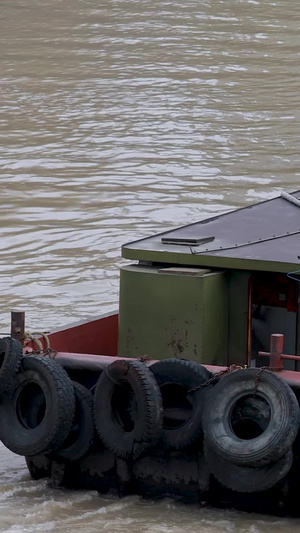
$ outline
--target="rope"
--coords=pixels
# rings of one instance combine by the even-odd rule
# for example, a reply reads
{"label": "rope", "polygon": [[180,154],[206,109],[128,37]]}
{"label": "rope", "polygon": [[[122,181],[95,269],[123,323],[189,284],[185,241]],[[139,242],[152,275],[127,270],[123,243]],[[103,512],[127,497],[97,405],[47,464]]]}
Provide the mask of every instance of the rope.
{"label": "rope", "polygon": [[[24,340],[31,340],[33,344],[37,344],[38,350],[34,350],[32,354],[47,356],[52,359],[54,359],[57,353],[58,352],[50,347],[50,343],[49,338],[45,333],[41,332],[31,332],[25,331],[24,334]],[[42,337],[44,340],[46,344],[46,349],[43,348],[43,345],[40,339],[36,338],[36,336]]]}
{"label": "rope", "polygon": [[41,332],[32,332],[31,335],[37,335],[43,337],[46,343],[46,349],[50,349],[50,342],[48,337],[45,333]]}
{"label": "rope", "polygon": [[43,347],[41,341],[35,337],[33,333],[28,332],[24,332],[24,340],[28,339],[30,340],[37,345],[40,351],[44,350],[43,349]]}

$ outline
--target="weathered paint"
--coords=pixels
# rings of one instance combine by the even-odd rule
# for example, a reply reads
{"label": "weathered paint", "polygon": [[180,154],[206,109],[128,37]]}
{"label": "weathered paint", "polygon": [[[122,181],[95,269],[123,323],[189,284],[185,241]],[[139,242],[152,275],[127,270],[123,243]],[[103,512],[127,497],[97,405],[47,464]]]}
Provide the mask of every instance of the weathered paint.
{"label": "weathered paint", "polygon": [[146,355],[154,359],[162,359],[170,357],[176,357],[190,359],[198,362],[216,364],[227,364],[228,330],[228,278],[223,272],[212,272],[205,270],[168,267],[164,268],[131,265],[121,268],[120,298],[119,341],[119,355],[129,357],[140,357]]}

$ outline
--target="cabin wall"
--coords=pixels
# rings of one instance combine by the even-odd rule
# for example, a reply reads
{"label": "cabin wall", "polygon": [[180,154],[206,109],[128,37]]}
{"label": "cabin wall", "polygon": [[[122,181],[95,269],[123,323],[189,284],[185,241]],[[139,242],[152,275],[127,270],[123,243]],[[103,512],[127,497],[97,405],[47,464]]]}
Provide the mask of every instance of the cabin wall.
{"label": "cabin wall", "polygon": [[249,288],[250,272],[240,271],[233,271],[228,274],[229,278],[229,320],[228,343],[228,364],[238,364],[243,365],[247,364],[249,332]]}
{"label": "cabin wall", "polygon": [[119,345],[119,355],[129,357],[140,357],[146,355],[153,359],[162,359],[172,357],[179,357],[189,359],[208,364],[227,364],[228,333],[228,300],[229,288],[227,275],[222,272],[214,272],[197,268],[175,267],[161,267],[133,265],[121,268],[120,284]]}
{"label": "cabin wall", "polygon": [[[172,357],[180,357],[206,364],[225,365],[232,364],[258,366],[269,364],[267,358],[257,358],[258,351],[268,352],[270,348],[270,338],[272,333],[281,333],[285,336],[284,353],[295,354],[299,348],[299,312],[297,308],[296,285],[285,276],[272,273],[241,271],[220,271],[182,266],[163,266],[130,265],[121,268],[120,284],[119,355],[127,357],[141,357],[146,355],[153,359],[162,359]],[[294,369],[296,364],[292,361],[284,361],[285,369]]]}

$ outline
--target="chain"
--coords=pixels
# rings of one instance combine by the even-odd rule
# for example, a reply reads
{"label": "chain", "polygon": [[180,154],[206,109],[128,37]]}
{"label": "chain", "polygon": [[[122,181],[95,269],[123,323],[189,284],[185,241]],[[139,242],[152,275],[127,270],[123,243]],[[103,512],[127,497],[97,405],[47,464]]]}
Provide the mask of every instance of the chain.
{"label": "chain", "polygon": [[266,368],[264,367],[260,367],[260,368],[257,373],[256,376],[254,386],[254,396],[257,392],[257,390],[260,378],[262,373]]}
{"label": "chain", "polygon": [[50,347],[48,348],[47,349],[43,351],[42,355],[46,357],[49,357],[51,359],[55,359],[56,356],[58,352]]}
{"label": "chain", "polygon": [[230,366],[223,370],[218,373],[215,374],[209,379],[205,382],[195,387],[188,390],[187,393],[188,394],[196,392],[211,384],[212,383],[217,379],[223,375],[234,371],[240,369],[245,368],[238,366],[234,365],[230,365]]}
{"label": "chain", "polygon": [[136,360],[138,360],[142,362],[146,362],[150,361],[150,357],[148,355],[144,355],[140,357]]}
{"label": "chain", "polygon": [[283,369],[284,368],[280,367],[263,366],[259,368],[255,379],[254,390],[254,396],[257,392],[257,390],[259,382],[261,375],[264,370],[267,370],[275,372],[279,372],[283,370]]}
{"label": "chain", "polygon": [[50,347],[44,350],[33,350],[30,352],[26,352],[26,347],[25,350],[24,356],[36,356],[49,357],[50,359],[54,359],[58,352]]}
{"label": "chain", "polygon": [[283,368],[281,367],[271,367],[269,367],[267,366],[263,368],[274,372],[279,372],[283,371]]}

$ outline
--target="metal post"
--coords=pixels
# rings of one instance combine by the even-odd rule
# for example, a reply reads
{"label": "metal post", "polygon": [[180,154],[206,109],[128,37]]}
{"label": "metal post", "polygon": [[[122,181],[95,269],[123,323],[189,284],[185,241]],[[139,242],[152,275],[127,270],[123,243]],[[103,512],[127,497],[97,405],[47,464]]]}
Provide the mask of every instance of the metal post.
{"label": "metal post", "polygon": [[284,336],[283,334],[272,334],[271,336],[270,353],[270,365],[271,367],[282,368],[282,361],[281,356],[283,352]]}
{"label": "metal post", "polygon": [[23,343],[25,335],[25,312],[21,312],[13,311],[11,313],[11,337],[12,337],[18,340],[22,343]]}

